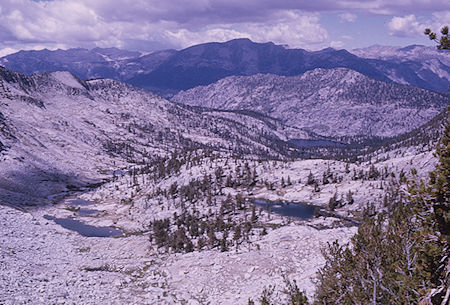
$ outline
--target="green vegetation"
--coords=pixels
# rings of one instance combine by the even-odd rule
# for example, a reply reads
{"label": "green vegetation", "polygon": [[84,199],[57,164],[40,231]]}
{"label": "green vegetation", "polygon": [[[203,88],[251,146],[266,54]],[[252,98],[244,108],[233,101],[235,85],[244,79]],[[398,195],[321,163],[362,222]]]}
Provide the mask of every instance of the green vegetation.
{"label": "green vegetation", "polygon": [[447,124],[444,135],[436,150],[441,161],[430,175],[429,183],[410,181],[408,202],[397,202],[394,211],[389,215],[384,213],[370,219],[360,227],[349,246],[343,246],[336,242],[330,245],[324,253],[327,263],[319,272],[315,304],[448,304],[450,297],[450,280],[449,276],[450,266],[449,255],[450,235],[450,149],[449,144],[450,124]]}
{"label": "green vegetation", "polygon": [[[437,304],[442,305],[449,304],[450,298],[450,125],[447,120],[444,134],[439,143],[436,150],[439,161],[428,182],[414,180],[415,174],[410,182],[404,179],[408,186],[408,197],[396,197],[389,203],[390,211],[369,217],[365,223],[359,227],[358,232],[352,239],[350,245],[342,245],[337,241],[329,245],[323,252],[326,262],[325,266],[319,270],[317,277],[317,289],[313,305],[325,304],[329,305],[364,304]],[[291,298],[290,304],[308,304],[307,300],[297,287],[287,283],[288,291],[299,298]],[[260,304],[273,304],[274,287],[264,290],[259,300]],[[329,203],[334,205],[336,199],[332,198]],[[249,300],[249,304],[255,304],[253,300]]]}
{"label": "green vegetation", "polygon": [[[282,305],[308,305],[309,303],[304,291],[301,291],[297,284],[295,280],[291,281],[284,275],[284,282],[285,286],[283,290],[281,291],[283,295],[282,297],[285,301]],[[275,291],[275,286],[269,286],[268,288],[264,289],[259,299],[258,300],[260,305],[271,305],[275,304],[276,300]],[[255,305],[255,301],[248,299],[248,305]]]}
{"label": "green vegetation", "polygon": [[437,42],[438,43],[437,48],[441,50],[442,49],[450,49],[449,31],[449,27],[448,26],[444,26],[441,30],[442,37],[438,40],[437,37],[437,34],[436,33],[431,31],[429,28],[425,29],[424,34],[429,36],[430,40],[433,40]]}

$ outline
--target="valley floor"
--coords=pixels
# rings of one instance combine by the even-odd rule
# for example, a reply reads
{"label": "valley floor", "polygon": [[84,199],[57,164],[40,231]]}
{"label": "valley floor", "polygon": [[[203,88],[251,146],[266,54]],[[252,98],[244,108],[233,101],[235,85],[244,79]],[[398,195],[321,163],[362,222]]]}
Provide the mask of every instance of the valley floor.
{"label": "valley floor", "polygon": [[[165,285],[156,272],[159,259],[147,251],[148,240],[143,236],[134,236],[125,238],[88,238],[62,228],[53,222],[42,218],[42,211],[27,213],[8,207],[0,206],[1,229],[0,238],[0,304],[140,304],[153,303],[148,301],[162,296],[164,289],[157,287]],[[161,300],[161,304],[168,303]]]}
{"label": "valley floor", "polygon": [[50,220],[43,218],[45,214],[61,215],[68,212],[61,205],[25,212],[6,206],[0,206],[0,304],[16,304],[246,304],[249,297],[257,300],[264,288],[275,284],[281,289],[283,285],[282,273],[295,280],[310,296],[314,290],[312,280],[316,271],[324,262],[320,251],[327,243],[337,239],[345,242],[356,232],[356,227],[318,230],[306,225],[292,223],[271,231],[257,242],[241,248],[237,251],[221,252],[217,250],[196,251],[185,254],[158,254],[150,248],[147,235],[141,234],[115,238],[84,237],[75,232],[64,229]]}
{"label": "valley floor", "polygon": [[[311,298],[314,293],[314,278],[317,271],[325,262],[321,253],[328,243],[337,240],[344,245],[358,231],[356,226],[346,227],[340,219],[319,217],[308,221],[293,220],[261,210],[254,227],[246,240],[240,238],[238,250],[235,243],[230,243],[228,251],[223,252],[217,247],[186,253],[176,253],[159,249],[149,239],[151,232],[150,221],[170,217],[181,210],[175,206],[178,198],[162,197],[153,191],[158,188],[168,190],[175,181],[182,185],[198,180],[221,165],[224,169],[224,177],[246,166],[238,162],[229,162],[225,159],[206,159],[197,165],[181,169],[178,174],[162,178],[154,182],[145,175],[135,177],[140,183],[131,184],[131,176],[125,175],[92,191],[66,197],[57,204],[21,209],[0,205],[0,305],[29,304],[247,304],[249,298],[257,302],[263,291],[275,286],[274,293],[278,300],[283,298],[284,278],[292,279]],[[352,164],[346,171],[346,163],[337,161],[305,160],[290,162],[250,162],[258,174],[257,184],[253,189],[252,196],[265,199],[312,203],[325,207],[331,196],[339,190],[339,197],[351,191],[356,202],[335,209],[342,216],[359,214],[369,200],[379,204],[387,187],[405,188],[396,177],[413,172],[426,173],[434,167],[435,161],[431,151],[420,153],[412,151],[374,163],[380,172],[392,173],[388,177],[369,180],[352,177],[361,171],[367,172],[373,163]],[[78,219],[92,226],[114,226],[126,233],[113,238],[86,237],[62,227],[54,222],[51,217]],[[305,185],[310,174],[319,179],[329,170],[337,181],[320,185],[321,190],[317,193],[311,185]],[[99,212],[91,215],[80,215],[71,203],[75,198],[93,202],[88,208]],[[190,208],[207,213],[209,207],[217,214],[220,204],[208,207],[204,196]],[[217,202],[225,200],[226,194],[236,195],[244,190],[225,187]],[[236,221],[248,218],[249,211],[228,214]],[[293,182],[282,188],[279,182],[283,177]],[[262,227],[267,228],[267,235],[262,234]],[[276,187],[264,187],[265,183]],[[159,204],[159,200],[164,200],[165,204]],[[216,237],[223,236],[221,231]]]}

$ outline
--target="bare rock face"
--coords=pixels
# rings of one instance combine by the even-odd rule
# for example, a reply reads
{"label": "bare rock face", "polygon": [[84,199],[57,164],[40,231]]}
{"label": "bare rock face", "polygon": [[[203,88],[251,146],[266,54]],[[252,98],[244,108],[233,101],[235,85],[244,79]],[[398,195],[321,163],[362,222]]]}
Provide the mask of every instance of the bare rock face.
{"label": "bare rock face", "polygon": [[261,74],[250,76],[234,76],[223,79],[211,85],[198,87],[179,93],[171,99],[178,103],[219,109],[238,110],[253,110],[279,119],[287,125],[305,129],[324,136],[368,136],[389,137],[398,135],[409,131],[425,123],[444,109],[450,102],[449,96],[410,86],[388,83],[375,80],[353,70],[340,68],[336,69],[317,69],[307,72],[302,75],[289,77],[267,74]]}

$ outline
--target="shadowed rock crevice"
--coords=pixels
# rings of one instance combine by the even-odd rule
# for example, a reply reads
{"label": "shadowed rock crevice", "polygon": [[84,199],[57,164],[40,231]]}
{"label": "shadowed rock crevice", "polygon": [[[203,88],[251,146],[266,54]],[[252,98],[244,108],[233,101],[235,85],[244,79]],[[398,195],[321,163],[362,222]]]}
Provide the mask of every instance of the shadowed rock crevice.
{"label": "shadowed rock crevice", "polygon": [[18,205],[33,206],[45,204],[55,203],[67,193],[88,188],[98,183],[105,182],[100,180],[89,179],[72,174],[65,173],[55,170],[51,171],[47,171],[37,168],[21,168],[23,169],[4,172],[0,177],[0,204]]}

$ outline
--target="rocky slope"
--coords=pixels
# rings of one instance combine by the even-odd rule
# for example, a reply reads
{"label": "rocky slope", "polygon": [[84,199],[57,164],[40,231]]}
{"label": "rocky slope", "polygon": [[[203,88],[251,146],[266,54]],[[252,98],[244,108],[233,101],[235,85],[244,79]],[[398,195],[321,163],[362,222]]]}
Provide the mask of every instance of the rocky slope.
{"label": "rocky slope", "polygon": [[[283,292],[284,278],[296,281],[311,299],[314,294],[315,273],[324,263],[321,250],[336,239],[345,244],[357,231],[354,221],[375,215],[376,210],[389,210],[399,197],[405,199],[406,179],[424,179],[436,163],[433,150],[436,140],[435,132],[445,120],[443,113],[421,129],[425,134],[413,132],[390,146],[360,157],[356,163],[333,160],[279,160],[280,155],[291,148],[282,146],[285,139],[311,136],[300,129],[286,126],[279,120],[249,111],[222,111],[178,105],[142,90],[111,80],[81,81],[68,72],[47,73],[30,77],[0,69],[0,285],[0,304],[36,304],[246,304],[249,298],[257,301],[263,290],[272,285],[278,300],[287,300]],[[326,209],[335,197],[334,216],[301,220],[260,209],[252,209],[251,198],[310,203]],[[75,229],[60,226],[53,220],[66,218],[97,227],[114,227],[124,233],[117,237],[89,237],[78,234]],[[4,205],[9,203],[38,204],[47,196],[56,204],[15,209]],[[354,72],[337,70],[332,76],[345,83],[353,83]],[[168,235],[161,241],[154,223],[164,219],[171,222],[164,231]],[[84,186],[101,181],[105,183],[90,189]],[[261,160],[264,154],[278,159]]]}
{"label": "rocky slope", "polygon": [[278,118],[287,125],[303,128],[324,136],[368,136],[389,137],[401,134],[411,130],[425,123],[445,108],[450,102],[450,96],[409,86],[387,83],[375,80],[350,69],[337,68],[339,69],[316,69],[297,76],[285,77],[276,75],[264,74],[249,76],[234,76],[223,79],[211,85],[198,87],[178,93],[171,99],[178,103],[219,109],[240,110],[246,109],[255,111]]}
{"label": "rocky slope", "polygon": [[285,142],[289,137],[308,137],[307,133],[298,129],[286,127],[276,120],[230,112],[209,112],[178,105],[145,91],[113,80],[101,79],[84,82],[67,72],[57,72],[34,75],[29,77],[0,68],[0,186],[1,198],[8,202],[27,202],[27,196],[42,197],[82,185],[101,181],[105,173],[128,165],[142,162],[181,149],[207,149],[229,151],[239,154],[272,155],[289,154],[291,149]]}

